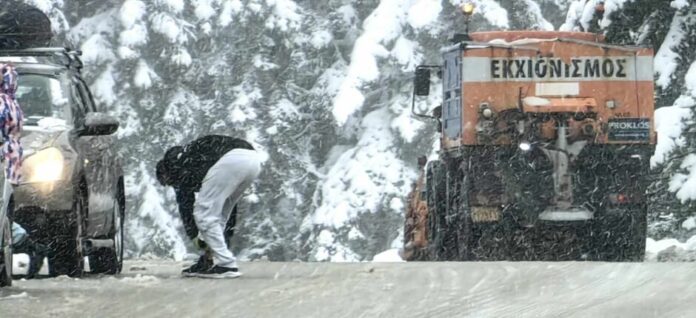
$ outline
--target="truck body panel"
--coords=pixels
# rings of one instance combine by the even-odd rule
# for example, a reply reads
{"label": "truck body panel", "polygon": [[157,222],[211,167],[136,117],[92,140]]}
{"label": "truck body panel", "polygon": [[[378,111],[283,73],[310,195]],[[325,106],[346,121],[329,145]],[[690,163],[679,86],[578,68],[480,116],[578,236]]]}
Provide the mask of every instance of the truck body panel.
{"label": "truck body panel", "polygon": [[[589,34],[562,32],[513,32],[492,47],[489,43],[468,42],[453,49],[461,53],[460,63],[462,70],[458,75],[449,75],[448,65],[445,65],[445,85],[452,85],[461,77],[461,86],[459,90],[461,112],[452,111],[453,105],[444,105],[443,132],[442,144],[444,149],[450,149],[465,145],[492,144],[510,144],[510,136],[499,136],[493,140],[481,139],[478,130],[482,103],[498,114],[510,110],[520,110],[525,113],[593,113],[597,115],[590,124],[601,129],[590,142],[603,144],[608,143],[624,144],[641,143],[654,144],[656,140],[653,115],[654,110],[653,51],[648,48],[625,48],[610,46],[603,46],[601,42],[585,42],[586,39],[602,39]],[[629,118],[636,119],[634,123],[643,125],[646,118],[649,123],[648,130],[635,128],[635,133],[647,133],[647,138],[609,138],[611,129],[627,130],[623,135],[631,135],[630,124]],[[504,35],[508,32],[492,32],[472,35],[473,40],[485,40]],[[452,133],[451,123],[458,116],[461,121],[455,128],[459,133]],[[572,122],[571,134],[577,129],[578,123]],[[457,92],[445,87],[445,94]],[[453,51],[445,53],[445,61],[451,55]],[[617,118],[619,124],[608,125]],[[534,38],[521,38],[524,36],[538,36]],[[546,138],[553,138],[547,133]],[[506,40],[518,41],[511,43]]]}

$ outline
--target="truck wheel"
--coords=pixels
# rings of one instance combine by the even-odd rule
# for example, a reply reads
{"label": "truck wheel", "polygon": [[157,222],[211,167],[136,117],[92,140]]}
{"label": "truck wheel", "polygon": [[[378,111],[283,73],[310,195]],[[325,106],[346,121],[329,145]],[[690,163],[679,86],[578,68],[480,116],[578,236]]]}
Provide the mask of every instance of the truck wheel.
{"label": "truck wheel", "polygon": [[647,218],[648,212],[648,208],[647,204],[642,206],[640,210],[632,231],[634,239],[633,242],[634,242],[631,257],[633,258],[632,261],[643,262],[645,258],[647,238],[647,229],[648,223]]}
{"label": "truck wheel", "polygon": [[94,251],[89,257],[89,262],[92,273],[102,273],[112,275],[120,273],[122,269],[123,259],[124,215],[120,203],[116,200],[113,213],[114,213],[112,231],[109,238],[114,241],[114,248],[102,248]]}
{"label": "truck wheel", "polygon": [[87,200],[83,190],[76,194],[74,201],[72,210],[65,219],[63,226],[66,231],[54,236],[52,247],[54,251],[52,255],[48,258],[49,268],[49,276],[54,277],[62,275],[67,275],[71,277],[81,277],[84,272],[84,258],[82,242],[83,234],[86,227],[86,220],[85,216],[87,215],[86,204]]}
{"label": "truck wheel", "polygon": [[460,168],[457,173],[458,179],[456,188],[459,195],[455,198],[457,203],[456,208],[457,215],[455,219],[457,220],[455,230],[456,230],[457,240],[456,249],[457,255],[456,260],[463,261],[473,260],[474,255],[473,252],[474,239],[473,234],[473,222],[471,218],[471,211],[468,194],[469,188],[469,179],[466,171],[462,170],[465,168]]}
{"label": "truck wheel", "polygon": [[469,256],[469,244],[471,228],[468,209],[468,199],[465,175],[462,172],[462,159],[455,159],[447,165],[446,179],[447,185],[445,193],[446,199],[445,211],[443,212],[442,225],[440,232],[442,237],[439,248],[440,254],[437,260],[448,261],[468,260]]}
{"label": "truck wheel", "polygon": [[5,220],[0,220],[0,224],[2,224],[2,235],[0,245],[2,248],[2,256],[0,259],[0,287],[8,286],[12,286],[12,269],[13,263],[12,259],[13,255],[12,246],[12,228],[10,220],[6,217]]}
{"label": "truck wheel", "polygon": [[[428,218],[427,222],[428,226],[427,231],[428,231],[427,236],[427,246],[424,258],[431,261],[437,260],[436,252],[437,248],[437,243],[436,245],[437,237],[436,233],[439,229],[439,225],[437,221],[438,215],[437,210],[429,204]],[[430,199],[427,200],[430,201]]]}
{"label": "truck wheel", "polygon": [[598,260],[602,261],[619,262],[641,262],[644,260],[646,244],[647,228],[647,206],[641,205],[637,208],[625,211],[623,215],[617,216],[606,216],[598,221],[601,223],[596,227],[600,230],[595,230],[594,245]]}
{"label": "truck wheel", "polygon": [[426,177],[426,185],[428,189],[426,197],[428,208],[428,229],[427,233],[428,243],[427,254],[426,259],[433,261],[442,260],[442,238],[444,231],[445,203],[446,197],[445,193],[446,189],[443,166],[440,161],[433,161],[428,166]]}
{"label": "truck wheel", "polygon": [[645,256],[645,252],[647,235],[647,205],[642,205],[632,212],[625,220],[625,231],[624,236],[626,239],[623,246],[625,251],[619,260],[621,261],[638,262],[642,262]]}

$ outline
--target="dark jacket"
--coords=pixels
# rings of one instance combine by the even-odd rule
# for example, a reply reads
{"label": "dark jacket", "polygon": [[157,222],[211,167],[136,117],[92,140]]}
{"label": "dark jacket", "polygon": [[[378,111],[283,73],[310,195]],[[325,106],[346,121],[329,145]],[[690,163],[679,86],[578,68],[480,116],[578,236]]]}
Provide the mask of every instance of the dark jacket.
{"label": "dark jacket", "polygon": [[[203,180],[208,171],[220,158],[233,149],[254,149],[249,143],[241,139],[217,135],[210,135],[198,139],[182,147],[174,147],[168,150],[162,161],[166,167],[166,171],[172,181],[171,185],[175,190],[179,210],[187,235],[192,239],[199,235],[193,216],[195,197],[195,192],[199,191]],[[225,234],[228,238],[232,236],[236,218],[237,207],[235,206],[225,229]]]}
{"label": "dark jacket", "polygon": [[163,160],[168,174],[172,181],[171,185],[178,189],[191,189],[198,191],[205,176],[210,168],[224,155],[228,152],[234,149],[245,149],[254,150],[251,144],[241,139],[218,135],[210,135],[198,139],[182,147],[174,147],[167,152]]}

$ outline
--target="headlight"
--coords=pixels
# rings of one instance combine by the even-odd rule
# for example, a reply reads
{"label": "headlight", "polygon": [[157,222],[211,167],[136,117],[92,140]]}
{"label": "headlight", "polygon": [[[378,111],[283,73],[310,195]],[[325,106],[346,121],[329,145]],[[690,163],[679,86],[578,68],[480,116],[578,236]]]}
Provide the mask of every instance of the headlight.
{"label": "headlight", "polygon": [[479,106],[479,110],[483,118],[487,119],[491,119],[494,117],[495,113],[491,108],[489,103],[485,102],[481,102]]}
{"label": "headlight", "polygon": [[519,144],[520,151],[521,150],[525,152],[529,151],[532,148],[530,143],[525,141],[524,141]]}
{"label": "headlight", "polygon": [[36,153],[26,158],[23,162],[24,181],[28,183],[32,183],[53,182],[61,180],[63,177],[64,159],[62,153],[56,148],[47,148]]}

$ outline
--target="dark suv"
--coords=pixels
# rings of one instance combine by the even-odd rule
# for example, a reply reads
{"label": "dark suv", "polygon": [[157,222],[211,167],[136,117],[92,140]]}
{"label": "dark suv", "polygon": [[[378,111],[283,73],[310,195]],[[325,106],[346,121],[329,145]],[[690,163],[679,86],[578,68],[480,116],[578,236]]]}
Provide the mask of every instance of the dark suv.
{"label": "dark suv", "polygon": [[80,52],[59,48],[41,48],[37,49],[0,51],[0,63],[12,63],[19,73],[19,83],[16,97],[25,114],[22,142],[24,150],[21,184],[15,188],[9,203],[9,212],[11,219],[23,226],[35,240],[48,245],[53,252],[49,259],[49,272],[51,276],[63,275],[80,276],[84,270],[84,259],[87,255],[91,272],[114,274],[119,273],[122,267],[125,200],[122,164],[116,153],[114,134],[120,125],[117,120],[99,111],[88,87],[81,77],[82,63],[79,58]]}

